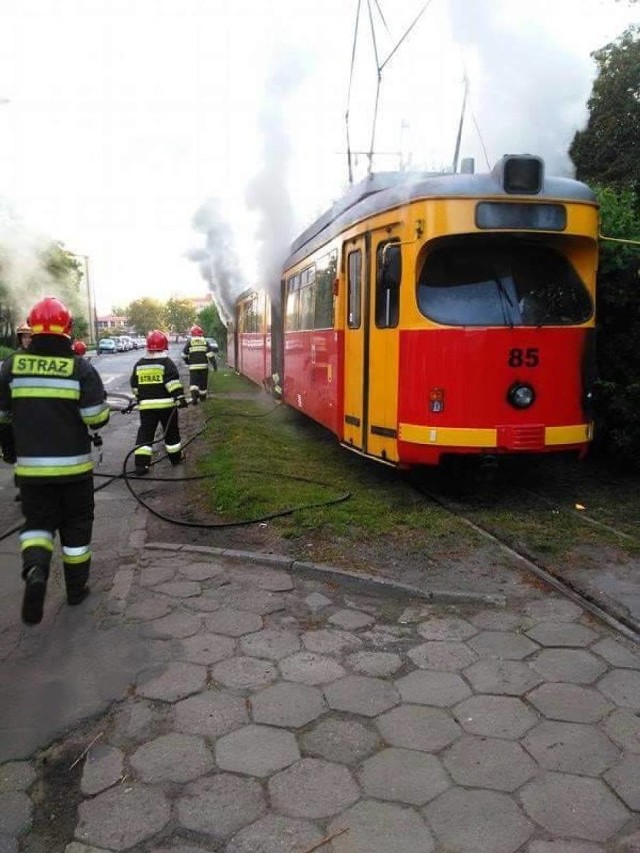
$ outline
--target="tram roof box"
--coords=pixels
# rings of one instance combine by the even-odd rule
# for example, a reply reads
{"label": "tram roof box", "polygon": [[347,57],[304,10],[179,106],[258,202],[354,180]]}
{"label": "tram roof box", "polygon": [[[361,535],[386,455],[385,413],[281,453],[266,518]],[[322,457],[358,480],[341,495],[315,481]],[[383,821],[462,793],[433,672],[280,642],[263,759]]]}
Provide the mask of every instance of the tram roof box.
{"label": "tram roof box", "polygon": [[461,163],[460,174],[475,174],[475,159],[472,157],[467,157],[462,159]]}
{"label": "tram roof box", "polygon": [[492,175],[500,184],[507,194],[529,194],[533,195],[538,194],[542,191],[544,184],[544,161],[540,157],[532,155],[504,155],[492,171]]}

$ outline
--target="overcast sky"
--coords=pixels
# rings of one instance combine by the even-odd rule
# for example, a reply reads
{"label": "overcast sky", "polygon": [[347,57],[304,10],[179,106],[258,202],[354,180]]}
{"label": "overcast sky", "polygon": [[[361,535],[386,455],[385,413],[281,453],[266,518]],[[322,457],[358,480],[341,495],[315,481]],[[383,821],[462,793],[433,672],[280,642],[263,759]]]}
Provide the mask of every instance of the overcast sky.
{"label": "overcast sky", "polygon": [[[204,246],[204,236],[191,228],[195,212],[213,198],[218,218],[229,224],[246,284],[261,283],[266,238],[270,245],[289,240],[343,191],[347,178],[344,121],[357,0],[2,0],[0,7],[0,98],[9,100],[0,106],[0,197],[10,204],[25,226],[60,240],[73,252],[89,255],[100,313],[141,296],[197,295],[206,291],[197,264],[185,259],[185,251]],[[398,168],[401,156],[415,168],[440,168],[452,162],[465,69],[471,85],[461,154],[475,156],[479,170],[505,153],[542,153],[551,172],[567,173],[566,147],[584,119],[594,70],[588,53],[619,35],[634,18],[634,7],[614,0],[434,0],[383,73],[376,139],[377,168]],[[366,0],[363,5],[351,101],[351,142],[355,152],[369,149],[376,76]],[[371,0],[379,55],[384,59],[426,0]],[[357,155],[357,177],[365,174],[367,158]]]}

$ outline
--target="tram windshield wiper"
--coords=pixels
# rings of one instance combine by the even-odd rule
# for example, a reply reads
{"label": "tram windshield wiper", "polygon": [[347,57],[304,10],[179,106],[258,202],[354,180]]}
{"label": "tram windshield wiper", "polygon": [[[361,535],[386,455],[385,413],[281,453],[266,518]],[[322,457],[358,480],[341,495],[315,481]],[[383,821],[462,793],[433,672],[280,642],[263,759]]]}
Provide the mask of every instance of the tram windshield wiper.
{"label": "tram windshield wiper", "polygon": [[[504,324],[509,326],[512,329],[514,325],[513,316],[513,310],[515,309],[515,305],[504,284],[504,283],[500,277],[497,276],[493,279],[496,285],[500,299],[500,303]],[[509,311],[505,305],[505,301],[509,306]]]}

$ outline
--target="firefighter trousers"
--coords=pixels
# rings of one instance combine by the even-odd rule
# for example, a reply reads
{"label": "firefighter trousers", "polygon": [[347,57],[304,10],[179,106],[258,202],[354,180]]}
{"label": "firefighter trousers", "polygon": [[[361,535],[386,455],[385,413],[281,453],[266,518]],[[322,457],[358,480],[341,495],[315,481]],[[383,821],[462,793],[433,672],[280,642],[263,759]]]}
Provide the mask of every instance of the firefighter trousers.
{"label": "firefighter trousers", "polygon": [[191,397],[194,402],[206,400],[207,394],[209,370],[208,365],[201,365],[195,368],[190,367],[189,372]]}
{"label": "firefighter trousers", "polygon": [[136,469],[148,469],[150,465],[152,456],[154,439],[158,425],[162,427],[165,449],[172,464],[177,464],[182,459],[181,441],[177,409],[173,406],[165,408],[144,410],[140,410],[140,424],[136,439],[136,448],[134,456],[134,462]]}
{"label": "firefighter trousers", "polygon": [[64,482],[35,483],[21,477],[20,486],[23,513],[25,520],[20,536],[24,578],[33,566],[41,567],[48,578],[52,556],[55,533],[59,532],[62,551],[65,583],[67,594],[72,596],[85,587],[88,579],[91,560],[90,546],[94,516],[94,495],[93,476]]}

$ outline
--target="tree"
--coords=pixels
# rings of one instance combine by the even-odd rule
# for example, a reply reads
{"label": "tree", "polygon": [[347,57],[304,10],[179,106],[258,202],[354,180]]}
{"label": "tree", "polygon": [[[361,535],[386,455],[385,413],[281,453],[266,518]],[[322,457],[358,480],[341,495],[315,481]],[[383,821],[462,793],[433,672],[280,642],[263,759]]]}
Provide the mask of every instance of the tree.
{"label": "tree", "polygon": [[[640,247],[621,243],[602,241],[597,285],[598,289],[598,421],[599,443],[608,451],[628,464],[637,466],[640,458],[640,351],[637,345],[637,331],[640,327]],[[640,241],[640,201],[630,189],[617,191],[611,188],[596,188],[600,209],[602,233],[616,238]]]}
{"label": "tree", "polygon": [[164,328],[165,324],[164,320],[165,308],[161,302],[148,297],[144,297],[131,303],[126,310],[130,325],[134,327],[139,335],[145,335],[150,331],[157,328],[160,329]]}
{"label": "tree", "polygon": [[576,133],[572,142],[569,153],[576,167],[578,179],[588,182],[616,188],[630,187],[636,192],[640,191],[640,27],[632,26],[613,42],[592,54],[598,66],[598,72],[588,104],[589,118],[585,129]]}
{"label": "tree", "polygon": [[168,327],[174,332],[178,334],[185,333],[192,324],[196,315],[195,307],[189,299],[174,297],[170,298],[165,307],[165,320]]}
{"label": "tree", "polygon": [[218,310],[213,303],[198,311],[197,321],[203,330],[205,336],[215,338],[222,352],[226,348],[227,340],[227,331],[226,327],[221,321]]}

